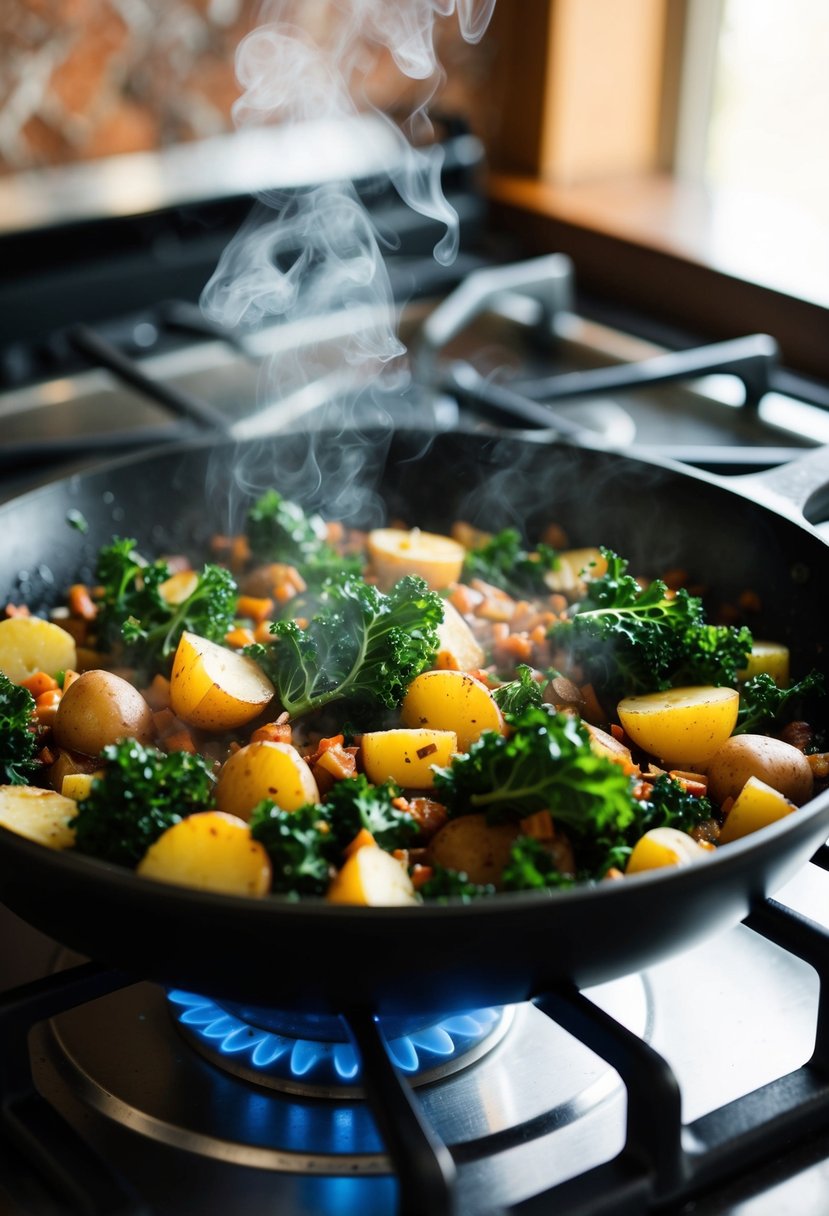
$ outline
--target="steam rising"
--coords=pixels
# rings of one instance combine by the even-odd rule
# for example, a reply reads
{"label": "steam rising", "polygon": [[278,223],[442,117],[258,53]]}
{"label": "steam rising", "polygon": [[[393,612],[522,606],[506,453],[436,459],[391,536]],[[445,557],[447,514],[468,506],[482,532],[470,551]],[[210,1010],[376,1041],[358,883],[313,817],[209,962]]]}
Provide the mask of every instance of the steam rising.
{"label": "steam rising", "polygon": [[400,126],[377,110],[373,127],[396,155],[380,157],[400,197],[415,211],[441,223],[445,231],[433,253],[445,265],[456,257],[459,221],[440,190],[442,149],[425,143],[432,133],[426,109],[442,78],[435,49],[436,20],[456,15],[464,39],[476,43],[487,27],[496,0],[320,0],[316,3],[274,0],[264,6],[263,23],[240,43],[235,67],[243,92],[233,110],[237,127],[273,125],[293,130],[302,143],[304,164],[312,166],[302,186],[269,193],[224,253],[201,299],[207,317],[230,328],[254,329],[264,323],[303,321],[338,309],[351,310],[359,323],[333,338],[303,343],[301,352],[287,343],[272,361],[266,395],[277,400],[338,367],[352,368],[355,384],[367,383],[404,350],[397,335],[392,295],[376,229],[350,181],[324,180],[337,126],[369,110],[372,76],[391,60],[409,81],[421,82]]}

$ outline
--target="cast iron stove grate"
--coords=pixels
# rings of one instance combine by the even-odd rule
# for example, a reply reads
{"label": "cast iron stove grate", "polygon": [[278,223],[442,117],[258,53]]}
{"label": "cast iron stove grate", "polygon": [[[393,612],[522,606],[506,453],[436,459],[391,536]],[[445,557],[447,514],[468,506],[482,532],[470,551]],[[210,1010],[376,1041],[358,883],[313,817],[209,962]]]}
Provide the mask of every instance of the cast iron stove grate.
{"label": "cast iron stove grate", "polygon": [[[829,930],[773,899],[758,902],[744,923],[751,930],[810,965],[818,975],[820,986],[814,1053],[803,1066],[684,1125],[682,1121],[680,1087],[667,1061],[642,1039],[572,986],[535,995],[534,1005],[618,1071],[627,1092],[626,1140],[623,1149],[612,1159],[503,1211],[503,1216],[596,1216],[667,1212],[756,1167],[829,1126]],[[94,963],[83,963],[7,993],[0,1003],[0,1094],[3,1137],[73,1209],[95,1216],[138,1216],[147,1209],[129,1186],[37,1092],[27,1037],[36,1024],[136,982],[133,978]],[[413,1089],[391,1058],[380,1028],[371,1016],[353,1010],[343,1016],[362,1061],[364,1089],[399,1184],[399,1216],[451,1216],[456,1209],[456,1169],[464,1163],[464,1145],[449,1150],[425,1118]],[[824,870],[829,869],[829,847],[822,847],[812,860]]]}

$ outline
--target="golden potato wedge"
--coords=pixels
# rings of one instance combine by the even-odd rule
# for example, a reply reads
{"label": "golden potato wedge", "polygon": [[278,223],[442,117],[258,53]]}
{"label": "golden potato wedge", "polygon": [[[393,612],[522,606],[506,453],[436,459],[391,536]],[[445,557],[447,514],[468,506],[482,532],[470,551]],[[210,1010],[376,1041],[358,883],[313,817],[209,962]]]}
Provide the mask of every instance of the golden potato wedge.
{"label": "golden potato wedge", "polygon": [[625,872],[630,874],[667,866],[678,866],[701,860],[710,855],[712,850],[706,848],[684,832],[678,829],[667,827],[653,828],[643,835],[633,847]]}
{"label": "golden potato wedge", "polygon": [[798,808],[780,792],[756,777],[751,776],[747,780],[727,814],[719,838],[719,844],[726,844],[756,831],[794,812]]}
{"label": "golden potato wedge", "polygon": [[437,631],[439,640],[436,666],[455,669],[465,672],[474,671],[484,666],[485,654],[466,621],[450,601],[443,602],[444,618]]}
{"label": "golden potato wedge", "polygon": [[617,707],[619,719],[628,736],[636,745],[668,766],[696,770],[707,762],[730,735],[737,720],[739,693],[734,689],[712,686],[674,688],[659,692],[624,698]]}
{"label": "golden potato wedge", "polygon": [[69,822],[77,815],[77,807],[74,800],[54,791],[22,785],[0,786],[0,824],[19,835],[53,849],[60,850],[72,847],[75,839],[74,829],[69,827]]}
{"label": "golden potato wedge", "polygon": [[410,530],[384,528],[371,531],[367,539],[367,550],[372,569],[382,590],[388,590],[404,575],[413,574],[423,578],[431,589],[437,590],[448,586],[459,579],[465,557],[465,549],[460,543],[446,536],[425,532],[417,528]]}
{"label": "golden potato wedge", "polygon": [[188,816],[166,830],[149,849],[137,866],[137,873],[158,881],[229,894],[262,897],[269,892],[271,884],[271,865],[266,851],[260,843],[252,838],[247,823],[243,820],[219,811],[204,811]]}
{"label": "golden potato wedge", "polygon": [[103,774],[90,772],[75,772],[66,774],[63,778],[60,791],[64,797],[70,798],[77,802],[89,796],[93,781]]}
{"label": "golden potato wedge", "polygon": [[352,853],[332,880],[326,895],[327,900],[331,903],[370,906],[393,906],[417,904],[419,900],[408,874],[402,863],[377,845],[367,844]]}
{"label": "golden potato wedge", "polygon": [[170,701],[173,712],[187,723],[208,731],[231,730],[243,725],[258,715],[274,696],[274,687],[259,666],[250,658],[189,632],[183,632],[174,657],[170,688]]}
{"label": "golden potato wedge", "polygon": [[745,668],[738,673],[740,679],[744,681],[756,675],[764,673],[770,675],[778,687],[787,688],[790,682],[790,652],[788,647],[780,643],[759,640],[755,639]]}
{"label": "golden potato wedge", "polygon": [[364,770],[370,781],[380,784],[390,779],[405,788],[424,790],[433,787],[433,765],[447,766],[457,749],[457,737],[454,731],[419,728],[400,728],[364,733],[360,742]]}
{"label": "golden potato wedge", "polygon": [[43,671],[53,677],[63,670],[76,669],[77,653],[75,641],[70,634],[56,624],[38,617],[19,616],[0,620],[0,668],[14,683],[19,683],[39,671]]}
{"label": "golden potato wedge", "polygon": [[401,720],[404,726],[414,728],[420,727],[456,732],[458,751],[467,751],[486,729],[503,733],[505,729],[503,716],[489,689],[480,681],[467,673],[453,670],[434,670],[425,672],[415,678],[409,686],[401,706]]}
{"label": "golden potato wedge", "polygon": [[304,805],[320,801],[319,789],[308,764],[293,745],[275,741],[257,741],[241,748],[226,761],[221,770],[216,789],[216,803],[219,810],[247,821],[252,810],[262,799],[269,799],[284,810],[293,811]]}

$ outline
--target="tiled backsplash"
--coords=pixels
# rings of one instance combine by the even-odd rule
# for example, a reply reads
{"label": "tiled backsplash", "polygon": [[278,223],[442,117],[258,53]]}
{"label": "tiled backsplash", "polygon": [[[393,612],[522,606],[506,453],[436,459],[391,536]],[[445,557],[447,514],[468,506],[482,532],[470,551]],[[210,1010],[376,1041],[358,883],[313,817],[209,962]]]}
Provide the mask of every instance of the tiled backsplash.
{"label": "tiled backsplash", "polygon": [[[0,174],[164,147],[233,130],[231,107],[239,92],[234,70],[234,55],[242,36],[255,25],[260,6],[255,0],[0,0]],[[448,71],[448,83],[440,99],[444,107],[460,109],[484,73],[484,48],[463,45],[454,19],[438,28],[440,57]],[[292,11],[318,21],[330,0],[294,0]],[[374,96],[393,98],[401,92],[399,80],[384,87],[382,72],[372,78]]]}

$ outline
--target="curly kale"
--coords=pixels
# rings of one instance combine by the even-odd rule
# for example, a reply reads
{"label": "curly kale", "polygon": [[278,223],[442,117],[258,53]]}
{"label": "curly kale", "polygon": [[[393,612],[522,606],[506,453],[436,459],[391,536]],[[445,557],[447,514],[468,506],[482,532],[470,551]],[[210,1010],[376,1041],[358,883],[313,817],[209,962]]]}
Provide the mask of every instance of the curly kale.
{"label": "curly kale", "polygon": [[266,799],[253,809],[250,822],[253,836],[263,844],[271,860],[273,872],[272,889],[277,892],[316,895],[325,894],[332,869],[341,861],[343,851],[363,827],[371,833],[378,845],[388,850],[406,847],[419,832],[419,826],[410,814],[392,804],[401,792],[392,782],[373,787],[363,774],[336,782],[323,804],[309,804],[289,813]]}
{"label": "curly kale", "polygon": [[259,561],[280,561],[296,566],[309,584],[316,585],[328,577],[344,573],[359,574],[362,565],[358,558],[339,554],[327,541],[327,525],[320,515],[307,515],[299,505],[287,500],[274,489],[270,489],[260,496],[247,512],[245,529],[252,555]]}
{"label": "curly kale", "polygon": [[25,688],[12,682],[4,673],[0,672],[0,784],[27,784],[42,766],[36,758],[38,746],[34,714],[35,703],[31,693]]}
{"label": "curly kale", "polygon": [[409,847],[421,829],[410,813],[394,805],[401,791],[392,781],[373,786],[363,773],[336,782],[326,796],[324,807],[333,831],[342,848],[346,847],[363,827],[370,832],[379,846],[387,850]]}
{"label": "curly kale", "polygon": [[712,807],[709,798],[688,793],[680,782],[666,774],[659,774],[646,799],[639,801],[638,819],[629,835],[632,844],[649,829],[660,827],[672,827],[687,833],[699,824],[712,817]]}
{"label": "curly kale", "polygon": [[585,598],[576,605],[569,620],[552,625],[550,636],[584,672],[586,678],[611,699],[688,683],[736,684],[738,670],[745,665],[753,641],[749,629],[706,624],[701,601],[682,588],[674,594],[657,578],[644,588],[626,571],[628,563],[609,549],[600,550],[608,563],[606,574],[588,583]]}
{"label": "curly kale", "polygon": [[168,603],[160,589],[172,573],[164,561],[147,562],[136,552],[134,539],[117,538],[99,551],[96,575],[102,590],[96,623],[100,645],[108,650],[119,642],[124,645],[127,659],[146,671],[165,670],[184,630],[189,631],[216,642],[221,642],[233,624],[237,598],[237,586],[231,573],[222,566],[207,564],[199,575],[193,591],[180,604]]}
{"label": "curly kale", "polygon": [[316,612],[304,630],[292,621],[277,621],[271,626],[275,643],[247,647],[245,652],[258,661],[274,684],[283,708],[293,719],[336,701],[346,702],[350,713],[359,718],[382,707],[393,709],[399,705],[411,680],[429,666],[438,648],[437,628],[443,618],[442,600],[419,577],[406,576],[386,596],[375,587],[349,577],[323,584]]}
{"label": "curly kale", "polygon": [[502,872],[502,885],[504,890],[515,891],[559,887],[569,887],[575,884],[574,876],[563,873],[557,868],[550,853],[539,840],[528,836],[519,836],[512,846],[509,860]]}
{"label": "curly kale", "polygon": [[214,780],[208,762],[199,755],[186,752],[165,753],[126,738],[103,749],[105,764],[102,776],[94,778],[89,795],[78,803],[77,816],[70,822],[75,829],[77,851],[111,862],[134,867],[162,832],[188,815],[209,808],[213,797]]}
{"label": "curly kale", "polygon": [[531,707],[513,721],[510,736],[486,731],[468,752],[456,756],[447,768],[435,769],[435,786],[452,816],[483,811],[494,821],[518,821],[541,809],[548,809],[555,820],[576,838],[595,839],[622,833],[633,820],[635,813],[630,781],[621,766],[593,752],[587,732],[575,716]]}
{"label": "curly kale", "polygon": [[250,821],[252,836],[264,846],[272,863],[272,891],[286,894],[323,895],[327,888],[332,868],[337,862],[341,851],[327,818],[325,808],[311,804],[292,811],[286,811],[265,799],[252,810]]}
{"label": "curly kale", "polygon": [[531,553],[523,548],[519,531],[507,527],[478,546],[468,550],[463,566],[463,580],[479,578],[510,593],[543,594],[550,591],[544,576],[559,567],[555,549],[542,543]]}
{"label": "curly kale", "polygon": [[469,880],[465,872],[457,871],[435,864],[430,878],[419,889],[419,893],[425,901],[444,902],[449,899],[458,899],[465,904],[477,899],[494,895],[496,891],[492,884],[477,884]]}
{"label": "curly kale", "polygon": [[516,668],[516,678],[493,690],[492,695],[502,712],[511,720],[530,707],[540,707],[543,702],[543,690],[547,680],[543,684],[535,678],[532,668],[525,664],[519,664]]}
{"label": "curly kale", "polygon": [[812,695],[825,696],[825,683],[823,675],[813,670],[807,677],[787,688],[779,688],[769,673],[761,673],[747,680],[740,690],[740,705],[734,734],[765,732],[782,722],[795,704],[805,697]]}

